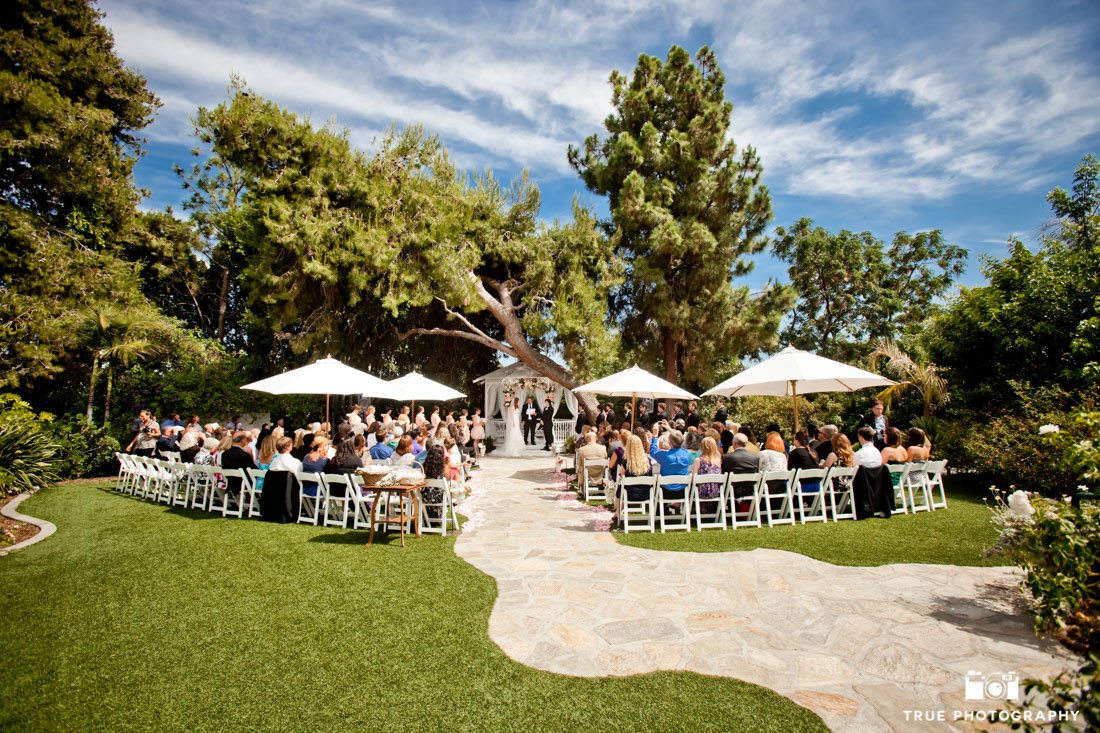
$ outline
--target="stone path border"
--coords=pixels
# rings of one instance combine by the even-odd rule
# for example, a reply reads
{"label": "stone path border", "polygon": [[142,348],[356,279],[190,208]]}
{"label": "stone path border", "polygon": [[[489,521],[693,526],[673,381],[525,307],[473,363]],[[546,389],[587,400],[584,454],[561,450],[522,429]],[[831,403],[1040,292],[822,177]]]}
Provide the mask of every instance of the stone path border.
{"label": "stone path border", "polygon": [[5,548],[0,548],[0,557],[25,548],[46,539],[55,533],[57,528],[53,523],[25,515],[16,511],[19,504],[32,494],[24,491],[2,507],[0,507],[0,514],[10,519],[37,526],[40,530],[33,537]]}
{"label": "stone path border", "polygon": [[[630,675],[660,670],[685,670],[740,679],[768,687],[817,712],[834,731],[931,730],[957,729],[950,712],[995,708],[995,704],[964,701],[964,677],[969,671],[1047,677],[1070,665],[1074,658],[1059,645],[1037,639],[1022,608],[1015,569],[906,564],[875,567],[839,567],[794,553],[760,549],[749,552],[691,553],[642,550],[618,544],[609,533],[594,528],[607,520],[563,490],[551,459],[487,459],[482,462],[481,488],[462,509],[477,515],[478,523],[458,536],[456,554],[496,579],[499,593],[489,621],[489,636],[513,659],[539,669],[584,677]],[[947,711],[947,723],[907,721],[905,711]]]}

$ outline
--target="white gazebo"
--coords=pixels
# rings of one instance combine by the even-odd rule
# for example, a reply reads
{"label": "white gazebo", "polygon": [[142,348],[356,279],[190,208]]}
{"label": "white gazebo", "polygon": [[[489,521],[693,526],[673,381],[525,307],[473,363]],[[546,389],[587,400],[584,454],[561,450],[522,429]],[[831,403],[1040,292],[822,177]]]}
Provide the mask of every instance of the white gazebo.
{"label": "white gazebo", "polygon": [[536,405],[542,406],[546,397],[550,396],[556,414],[563,400],[573,418],[554,419],[554,442],[560,446],[568,435],[572,434],[574,421],[578,411],[577,397],[567,388],[539,374],[523,363],[517,361],[478,378],[473,381],[483,385],[485,390],[484,416],[488,419],[486,429],[487,435],[499,443],[504,437],[504,421],[502,417],[502,408],[506,397],[518,397],[522,404],[529,395],[534,398]]}

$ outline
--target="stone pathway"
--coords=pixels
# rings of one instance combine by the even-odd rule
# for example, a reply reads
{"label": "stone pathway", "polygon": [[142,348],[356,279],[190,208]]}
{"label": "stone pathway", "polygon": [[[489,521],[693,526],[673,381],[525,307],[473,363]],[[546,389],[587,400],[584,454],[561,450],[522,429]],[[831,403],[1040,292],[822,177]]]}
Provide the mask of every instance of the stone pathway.
{"label": "stone pathway", "polygon": [[489,624],[490,637],[513,659],[538,669],[580,676],[630,675],[658,670],[685,670],[737,678],[771,688],[820,714],[831,729],[839,731],[944,730],[951,724],[907,721],[905,710],[948,712],[993,707],[964,701],[963,676],[968,672],[1017,672],[1022,676],[1047,676],[1069,665],[1071,658],[1056,644],[1037,641],[1018,601],[1018,575],[1012,569],[914,565],[855,568],[835,566],[792,553],[770,550],[716,554],[647,551],[619,545],[609,533],[594,531],[595,513],[559,498],[561,493],[550,477],[552,459],[484,459],[477,492],[462,508],[477,517],[474,528],[458,537],[456,554],[497,580],[499,593]]}

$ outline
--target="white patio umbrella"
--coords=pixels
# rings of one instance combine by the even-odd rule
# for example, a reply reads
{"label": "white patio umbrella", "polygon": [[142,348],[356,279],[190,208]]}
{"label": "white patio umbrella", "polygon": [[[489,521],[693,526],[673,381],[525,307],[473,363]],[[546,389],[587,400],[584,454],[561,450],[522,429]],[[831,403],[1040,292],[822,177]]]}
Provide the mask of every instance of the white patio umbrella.
{"label": "white patio umbrella", "polygon": [[412,409],[415,415],[415,404],[417,400],[424,401],[445,401],[465,397],[465,394],[445,385],[425,377],[415,371],[387,382],[396,399],[409,399],[412,403]]}
{"label": "white patio umbrella", "polygon": [[791,396],[794,400],[795,431],[799,428],[797,397],[799,393],[851,391],[868,387],[894,385],[893,381],[868,371],[788,346],[772,357],[743,371],[704,393],[704,395],[739,396]]}
{"label": "white patio umbrella", "polygon": [[631,430],[633,425],[637,397],[653,399],[669,398],[682,399],[697,399],[696,396],[661,378],[635,365],[630,368],[573,389],[572,392],[599,394],[616,397],[632,397]]}
{"label": "white patio umbrella", "polygon": [[331,357],[326,357],[312,364],[242,386],[241,388],[275,394],[324,394],[326,398],[326,422],[329,422],[329,395],[334,394],[344,395],[359,394],[374,397],[392,397],[392,389],[386,381],[362,371],[349,366]]}

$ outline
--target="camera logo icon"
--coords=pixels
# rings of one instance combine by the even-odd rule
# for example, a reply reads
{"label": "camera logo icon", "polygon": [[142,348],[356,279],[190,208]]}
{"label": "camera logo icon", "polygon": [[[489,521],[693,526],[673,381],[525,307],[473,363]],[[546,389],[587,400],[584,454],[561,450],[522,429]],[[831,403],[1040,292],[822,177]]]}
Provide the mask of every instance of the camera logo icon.
{"label": "camera logo icon", "polygon": [[997,700],[1019,700],[1019,675],[1015,672],[984,674],[974,671],[968,671],[964,678],[964,693],[966,701]]}

